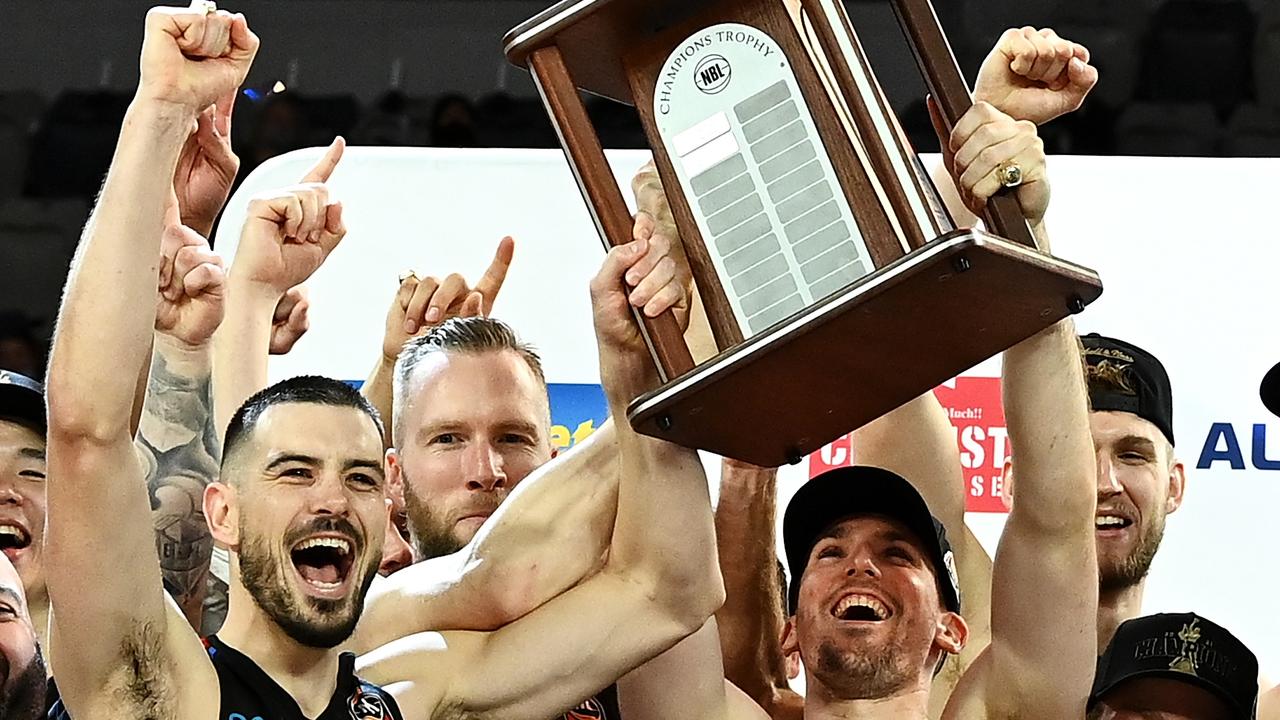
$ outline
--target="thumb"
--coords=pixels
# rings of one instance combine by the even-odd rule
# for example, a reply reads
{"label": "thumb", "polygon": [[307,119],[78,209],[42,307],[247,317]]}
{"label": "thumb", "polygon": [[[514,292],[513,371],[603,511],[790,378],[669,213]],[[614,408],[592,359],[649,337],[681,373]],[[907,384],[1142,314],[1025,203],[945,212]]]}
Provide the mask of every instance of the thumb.
{"label": "thumb", "polygon": [[611,295],[620,295],[625,303],[624,277],[626,272],[645,255],[649,244],[648,240],[640,239],[610,249],[601,268],[591,282],[591,295],[596,302],[605,301]]}

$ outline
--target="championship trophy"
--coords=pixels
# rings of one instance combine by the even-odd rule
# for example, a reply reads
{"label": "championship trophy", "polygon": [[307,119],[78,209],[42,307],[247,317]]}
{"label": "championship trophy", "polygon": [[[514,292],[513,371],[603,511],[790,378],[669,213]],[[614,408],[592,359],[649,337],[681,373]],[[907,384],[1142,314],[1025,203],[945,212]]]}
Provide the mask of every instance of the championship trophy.
{"label": "championship trophy", "polygon": [[[983,219],[989,232],[956,228],[876,81],[840,0],[563,0],[510,32],[503,42],[510,62],[530,69],[605,246],[629,242],[633,222],[578,93],[580,89],[637,107],[720,352],[695,364],[672,314],[640,320],[665,384],[631,403],[628,419],[642,433],[768,467],[794,461],[1088,305],[1102,293],[1097,273],[1039,251],[1015,199],[1007,190],[992,198]],[[932,96],[952,126],[973,102],[929,0],[892,0]]]}

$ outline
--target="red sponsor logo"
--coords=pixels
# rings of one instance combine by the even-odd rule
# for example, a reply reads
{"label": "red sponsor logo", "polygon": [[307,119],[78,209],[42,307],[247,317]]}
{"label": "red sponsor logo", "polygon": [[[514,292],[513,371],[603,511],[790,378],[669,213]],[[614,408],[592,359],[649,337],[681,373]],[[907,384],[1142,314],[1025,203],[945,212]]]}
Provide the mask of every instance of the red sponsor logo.
{"label": "red sponsor logo", "polygon": [[[964,472],[968,512],[1007,512],[1001,497],[1001,480],[1003,466],[1010,452],[1002,404],[999,378],[981,377],[960,377],[952,384],[940,386],[934,390],[956,430],[959,458]],[[854,465],[854,450],[850,436],[846,435],[809,456],[809,477],[814,477],[830,469]]]}

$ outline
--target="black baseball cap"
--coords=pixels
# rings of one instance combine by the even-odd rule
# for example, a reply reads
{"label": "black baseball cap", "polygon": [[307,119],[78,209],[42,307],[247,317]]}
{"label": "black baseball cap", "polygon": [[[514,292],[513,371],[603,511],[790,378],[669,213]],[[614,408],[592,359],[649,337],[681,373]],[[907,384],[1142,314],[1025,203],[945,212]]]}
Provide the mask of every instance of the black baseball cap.
{"label": "black baseball cap", "polygon": [[38,382],[24,375],[12,371],[0,370],[0,419],[9,419],[29,425],[38,430],[42,436],[47,427],[43,386]]}
{"label": "black baseball cap", "polygon": [[1272,414],[1280,416],[1280,363],[1278,363],[1265,374],[1259,389],[1261,399],[1264,405]]}
{"label": "black baseball cap", "polygon": [[1088,390],[1092,409],[1096,411],[1119,411],[1132,413],[1154,424],[1170,443],[1174,445],[1172,395],[1169,377],[1162,363],[1150,353],[1130,343],[1093,333],[1081,337],[1086,365]]}
{"label": "black baseball cap", "polygon": [[850,516],[868,514],[883,515],[901,521],[920,538],[932,563],[940,592],[947,609],[960,613],[960,595],[953,554],[943,524],[932,515],[924,499],[908,481],[891,471],[871,466],[854,466],[833,469],[821,474],[802,486],[789,503],[783,519],[783,538],[785,551],[792,576],[788,597],[789,611],[795,614],[802,576],[806,568],[811,551],[829,528]]}
{"label": "black baseball cap", "polygon": [[1256,715],[1259,665],[1256,656],[1239,640],[1223,627],[1193,613],[1152,615],[1128,620],[1120,625],[1103,655],[1099,659],[1094,684],[1089,701],[1090,710],[1109,692],[1129,680],[1147,677],[1159,677],[1188,683],[1213,694],[1225,703],[1237,720],[1253,720]]}

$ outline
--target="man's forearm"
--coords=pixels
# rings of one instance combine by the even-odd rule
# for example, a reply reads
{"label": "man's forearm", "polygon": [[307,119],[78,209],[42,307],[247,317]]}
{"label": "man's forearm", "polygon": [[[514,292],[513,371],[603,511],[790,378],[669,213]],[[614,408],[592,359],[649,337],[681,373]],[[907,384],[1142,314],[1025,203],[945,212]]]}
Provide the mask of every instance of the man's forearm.
{"label": "man's forearm", "polygon": [[393,447],[394,376],[395,360],[381,355],[370,375],[361,387],[360,392],[378,412],[383,422],[384,428],[384,446]]}
{"label": "man's forearm", "polygon": [[[723,583],[715,553],[715,533],[706,476],[696,451],[636,434],[627,424],[618,424],[619,480],[617,515],[607,568],[619,571],[648,587],[656,600],[693,633],[724,603]],[[614,417],[624,417],[622,408],[614,407]]]}
{"label": "man's forearm", "polygon": [[[190,118],[185,111],[161,103],[135,101],[126,114],[117,149],[98,203],[88,223],[70,275],[51,355],[49,393],[51,431],[96,437],[130,437],[131,412],[136,394],[136,378],[149,358],[164,211],[179,150],[189,128]],[[126,372],[131,380],[122,384],[117,378]]]}
{"label": "man's forearm", "polygon": [[599,568],[612,536],[617,506],[617,461],[612,424],[608,422],[582,444],[543,467],[521,482],[465,548],[449,556],[422,561],[375,583],[367,600],[364,619],[358,627],[353,648],[360,654],[411,632],[434,630],[492,630],[521,617],[572,586]]}
{"label": "man's forearm", "polygon": [[214,337],[213,404],[216,432],[220,442],[233,415],[250,396],[267,387],[272,317],[279,295],[264,286],[238,280],[234,264],[229,274],[227,307],[224,320]]}
{"label": "man's forearm", "polygon": [[217,477],[220,459],[220,443],[213,422],[211,386],[211,349],[207,346],[191,348],[163,335],[156,340],[148,388],[136,444],[147,460],[147,484],[151,499],[157,551],[166,585],[193,626],[199,630],[213,541],[202,510],[204,488]]}
{"label": "man's forearm", "polygon": [[779,691],[789,692],[784,659],[779,642],[785,615],[775,549],[776,471],[724,460],[722,464],[719,499],[714,516],[720,567],[725,583],[725,603],[716,614],[726,678],[766,708],[774,704]]}

